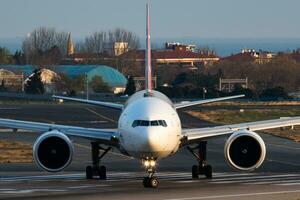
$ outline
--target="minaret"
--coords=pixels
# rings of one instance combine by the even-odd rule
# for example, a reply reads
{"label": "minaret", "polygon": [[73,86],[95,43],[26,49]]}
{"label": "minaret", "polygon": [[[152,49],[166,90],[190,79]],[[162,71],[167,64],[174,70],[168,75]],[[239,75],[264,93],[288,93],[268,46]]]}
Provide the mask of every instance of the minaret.
{"label": "minaret", "polygon": [[74,47],[71,37],[71,33],[69,33],[67,44],[67,55],[71,55],[74,54]]}

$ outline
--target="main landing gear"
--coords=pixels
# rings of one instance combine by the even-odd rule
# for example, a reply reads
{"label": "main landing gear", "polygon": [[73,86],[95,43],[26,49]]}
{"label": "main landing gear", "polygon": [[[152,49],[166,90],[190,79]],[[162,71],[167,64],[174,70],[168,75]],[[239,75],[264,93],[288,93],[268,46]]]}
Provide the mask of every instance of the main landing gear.
{"label": "main landing gear", "polygon": [[[86,178],[89,179],[93,179],[95,175],[96,176],[99,176],[99,179],[104,180],[106,180],[107,176],[106,175],[106,167],[101,165],[100,167],[100,163],[101,159],[111,150],[111,146],[106,149],[102,148],[98,143],[93,142],[91,143],[92,151],[92,166],[87,166],[86,169]],[[100,156],[100,151],[103,150],[102,154]]]}
{"label": "main landing gear", "polygon": [[[212,177],[212,169],[211,165],[207,165],[206,163],[207,149],[207,142],[205,141],[201,141],[196,148],[192,148],[188,146],[187,149],[194,155],[198,162],[198,165],[193,165],[192,168],[192,178],[197,179],[199,178],[199,175],[205,175],[206,178],[211,179]],[[195,152],[195,150],[198,150],[198,153]]]}
{"label": "main landing gear", "polygon": [[147,160],[143,160],[143,164],[147,171],[149,175],[148,177],[144,177],[143,184],[145,188],[157,188],[158,184],[158,179],[154,175],[156,171],[155,166],[156,168],[156,160],[154,159],[145,159]]}

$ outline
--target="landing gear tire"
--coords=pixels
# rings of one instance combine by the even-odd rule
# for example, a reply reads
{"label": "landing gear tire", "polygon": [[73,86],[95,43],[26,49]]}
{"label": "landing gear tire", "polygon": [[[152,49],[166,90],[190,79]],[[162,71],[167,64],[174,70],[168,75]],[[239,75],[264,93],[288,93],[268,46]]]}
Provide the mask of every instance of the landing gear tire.
{"label": "landing gear tire", "polygon": [[205,175],[207,179],[212,179],[212,169],[211,165],[206,165],[208,166],[204,166],[204,175]]}
{"label": "landing gear tire", "polygon": [[86,169],[86,179],[93,179],[93,170],[91,166],[87,166]]}
{"label": "landing gear tire", "polygon": [[158,181],[156,177],[151,177],[149,181],[149,184],[151,188],[157,188],[158,184]]}
{"label": "landing gear tire", "polygon": [[149,179],[149,177],[145,177],[143,180],[143,186],[146,188],[150,187],[149,182],[150,177]]}
{"label": "landing gear tire", "polygon": [[197,165],[193,165],[192,168],[192,178],[194,179],[198,179],[199,177],[199,167]]}
{"label": "landing gear tire", "polygon": [[[194,156],[197,160],[198,161],[198,165],[193,165],[192,168],[192,178],[197,179],[199,178],[199,175],[206,175],[204,176],[208,179],[212,179],[212,166],[206,164],[207,150],[207,143],[206,141],[203,141],[199,142],[198,146],[194,148],[192,148],[188,146],[187,148]],[[196,149],[199,152],[195,152]]]}
{"label": "landing gear tire", "polygon": [[[95,142],[91,142],[91,146],[92,162],[92,166],[87,166],[86,169],[86,178],[89,179],[93,179],[95,175],[96,176],[99,176],[100,181],[101,180],[105,180],[107,179],[106,168],[105,166],[100,166],[101,160],[111,149],[111,147],[106,148],[106,149],[102,147],[97,143]],[[102,149],[102,153],[100,155],[100,152]]]}
{"label": "landing gear tire", "polygon": [[146,177],[145,177],[143,181],[143,184],[145,188],[157,188],[158,186],[158,181],[156,177],[150,177],[152,178]]}
{"label": "landing gear tire", "polygon": [[107,179],[106,172],[106,167],[104,166],[100,166],[99,173],[99,178],[102,180],[106,180]]}

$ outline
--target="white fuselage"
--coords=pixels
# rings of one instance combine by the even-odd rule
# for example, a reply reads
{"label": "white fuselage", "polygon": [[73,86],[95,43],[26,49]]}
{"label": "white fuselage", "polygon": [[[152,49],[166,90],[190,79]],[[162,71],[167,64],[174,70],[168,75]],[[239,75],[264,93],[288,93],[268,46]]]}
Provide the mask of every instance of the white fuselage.
{"label": "white fuselage", "polygon": [[156,91],[153,92],[151,97],[144,97],[145,91],[140,91],[131,96],[126,105],[119,119],[118,128],[120,136],[120,141],[121,149],[131,156],[141,159],[160,159],[176,153],[180,145],[181,127],[181,123],[177,113],[173,106],[171,101],[164,95]]}

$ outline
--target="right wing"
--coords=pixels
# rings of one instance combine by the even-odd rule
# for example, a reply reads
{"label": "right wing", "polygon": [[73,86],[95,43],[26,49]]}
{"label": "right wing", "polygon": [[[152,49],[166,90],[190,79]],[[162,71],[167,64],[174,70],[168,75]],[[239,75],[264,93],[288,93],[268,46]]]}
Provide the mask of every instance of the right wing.
{"label": "right wing", "polygon": [[122,110],[124,106],[125,105],[115,103],[105,102],[90,100],[76,98],[72,98],[63,96],[59,96],[53,95],[52,97],[57,99],[61,99],[66,100],[78,102],[89,104],[101,106],[115,109]]}
{"label": "right wing", "polygon": [[278,119],[268,120],[252,122],[242,123],[238,124],[226,125],[212,127],[204,128],[199,128],[183,129],[182,134],[182,140],[187,143],[191,143],[195,142],[199,140],[211,138],[224,135],[230,134],[236,131],[241,130],[245,130],[256,131],[275,128],[291,126],[296,125],[300,125],[300,117],[285,117],[287,118],[282,118]]}
{"label": "right wing", "polygon": [[119,135],[116,129],[102,129],[88,128],[72,126],[44,123],[18,120],[6,119],[0,118],[0,127],[10,128],[14,129],[18,129],[34,131],[39,132],[45,132],[53,130],[56,130],[65,134],[69,136],[72,136],[84,138],[93,141],[98,141],[106,144],[110,144],[114,146],[117,146],[119,137]]}

